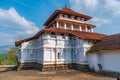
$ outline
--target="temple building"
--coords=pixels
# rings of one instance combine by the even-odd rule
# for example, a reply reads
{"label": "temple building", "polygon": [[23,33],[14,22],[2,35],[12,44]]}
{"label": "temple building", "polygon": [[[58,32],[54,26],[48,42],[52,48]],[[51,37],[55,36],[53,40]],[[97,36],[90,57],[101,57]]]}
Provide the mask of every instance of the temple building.
{"label": "temple building", "polygon": [[18,48],[19,49],[18,54],[18,70],[29,67],[33,67],[39,69],[43,71],[45,70],[62,69],[74,69],[79,67],[82,65],[89,65],[88,57],[87,56],[86,52],[95,44],[99,42],[105,37],[107,37],[107,35],[102,34],[94,32],[94,29],[96,26],[92,24],[88,24],[87,21],[93,18],[87,15],[76,12],[66,6],[63,9],[59,10],[55,10],[53,13],[47,20],[44,24],[45,28],[41,30],[33,36],[32,37],[21,40],[15,42],[15,44]]}

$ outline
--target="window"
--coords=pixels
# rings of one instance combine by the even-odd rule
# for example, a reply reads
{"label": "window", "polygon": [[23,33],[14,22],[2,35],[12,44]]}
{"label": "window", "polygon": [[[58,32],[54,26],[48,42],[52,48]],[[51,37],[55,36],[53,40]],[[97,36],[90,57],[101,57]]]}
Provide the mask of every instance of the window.
{"label": "window", "polygon": [[83,31],[85,31],[85,27],[83,25],[82,30]]}
{"label": "window", "polygon": [[63,34],[61,34],[62,39],[65,39],[65,35]]}
{"label": "window", "polygon": [[64,23],[60,22],[60,25],[59,23],[60,28],[64,28]]}
{"label": "window", "polygon": [[61,59],[61,53],[58,52],[58,59]]}
{"label": "window", "polygon": [[77,18],[78,17],[74,17],[75,21]]}
{"label": "window", "polygon": [[69,40],[72,40],[72,36],[70,34],[69,36]]}
{"label": "window", "polygon": [[66,27],[67,29],[71,29],[71,24],[68,24],[67,22]]}
{"label": "window", "polygon": [[74,30],[79,30],[79,25],[74,25],[73,29],[74,27]]}
{"label": "window", "polygon": [[56,38],[55,33],[51,33],[51,38],[55,38],[55,36]]}
{"label": "window", "polygon": [[62,39],[65,39],[65,36],[63,34]]}
{"label": "window", "polygon": [[84,21],[84,18],[81,18],[81,21]]}
{"label": "window", "polygon": [[92,44],[92,42],[90,41],[88,41],[88,44]]}

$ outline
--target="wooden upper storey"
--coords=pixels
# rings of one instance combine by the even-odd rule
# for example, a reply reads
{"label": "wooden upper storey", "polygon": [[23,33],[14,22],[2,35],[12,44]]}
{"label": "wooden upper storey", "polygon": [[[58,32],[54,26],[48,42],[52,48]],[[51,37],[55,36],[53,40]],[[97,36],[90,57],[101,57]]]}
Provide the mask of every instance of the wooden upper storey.
{"label": "wooden upper storey", "polygon": [[92,17],[86,15],[76,12],[65,6],[63,9],[54,11],[54,12],[47,20],[44,24],[44,26],[48,26],[52,21],[60,16],[68,17],[69,18],[76,20],[78,20],[82,22],[82,21],[86,21],[92,18]]}

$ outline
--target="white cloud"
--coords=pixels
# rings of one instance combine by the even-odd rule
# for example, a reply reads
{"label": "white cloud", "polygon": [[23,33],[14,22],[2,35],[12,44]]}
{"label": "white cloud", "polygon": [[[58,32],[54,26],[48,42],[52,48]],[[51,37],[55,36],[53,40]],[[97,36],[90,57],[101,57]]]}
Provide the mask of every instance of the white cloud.
{"label": "white cloud", "polygon": [[106,5],[107,9],[112,10],[112,14],[115,15],[120,15],[120,0],[105,0],[105,5],[106,3],[105,7]]}
{"label": "white cloud", "polygon": [[89,7],[92,8],[96,8],[97,4],[98,4],[98,0],[84,0],[84,3],[86,3],[86,7],[89,8]]}
{"label": "white cloud", "polygon": [[77,11],[84,11],[85,10],[92,11],[97,8],[97,7],[99,0],[69,0],[70,3],[72,8]]}
{"label": "white cloud", "polygon": [[111,24],[113,22],[109,19],[101,18],[94,17],[96,18],[94,18],[90,21],[97,26],[99,27],[107,24]]}
{"label": "white cloud", "polygon": [[0,9],[0,25],[5,28],[7,29],[11,29],[12,31],[12,29],[17,31],[21,31],[21,29],[23,33],[28,33],[29,30],[30,33],[28,34],[35,34],[33,33],[39,30],[38,26],[37,28],[34,23],[25,19],[25,18],[20,16],[13,7],[8,10]]}
{"label": "white cloud", "polygon": [[[70,4],[71,4],[71,8],[74,10],[78,11],[78,12],[87,14],[93,16],[93,19],[89,22],[91,22],[100,27],[101,26],[109,24],[115,21],[112,20],[112,18],[116,19],[114,18],[117,18],[120,14],[120,9],[119,11],[120,5],[120,1],[118,0],[69,0]],[[111,17],[112,16],[113,16],[115,17]]]}
{"label": "white cloud", "polygon": [[[92,13],[99,10],[100,12],[102,10],[103,11],[107,10],[108,12],[109,10],[112,11],[108,14],[111,14],[115,16],[116,14],[117,16],[120,15],[120,9],[119,11],[120,7],[120,0],[69,0],[70,4],[71,4],[71,8],[72,8],[77,11],[80,11],[85,13],[88,12],[86,13],[90,13],[94,14]],[[102,8],[101,10],[99,9]]]}
{"label": "white cloud", "polygon": [[108,8],[112,9],[116,8],[114,9],[118,8],[117,9],[120,7],[119,3],[120,5],[120,1],[118,0],[105,0],[105,3]]}
{"label": "white cloud", "polygon": [[[22,37],[23,35],[23,37],[32,35],[39,31],[39,28],[36,26],[35,25],[33,22],[29,21],[23,17],[18,14],[16,10],[12,7],[8,10],[2,9],[0,9],[0,29],[1,27],[0,33],[1,31],[0,36],[2,33],[2,37],[1,35],[0,39],[4,38],[2,39],[7,39],[8,41],[6,42],[13,42],[13,39],[15,42],[15,38],[16,38],[21,35]],[[1,41],[0,43],[1,45]],[[3,30],[5,31],[2,31]]]}

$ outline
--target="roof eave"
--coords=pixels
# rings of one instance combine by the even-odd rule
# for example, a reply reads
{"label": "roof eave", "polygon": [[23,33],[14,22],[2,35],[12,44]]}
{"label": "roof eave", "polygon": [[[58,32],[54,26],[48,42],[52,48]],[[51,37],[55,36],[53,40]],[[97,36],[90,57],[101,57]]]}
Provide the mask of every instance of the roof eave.
{"label": "roof eave", "polygon": [[43,25],[46,26],[51,19],[57,14],[58,14],[59,9],[58,11],[58,9],[54,11],[51,16],[47,19]]}

